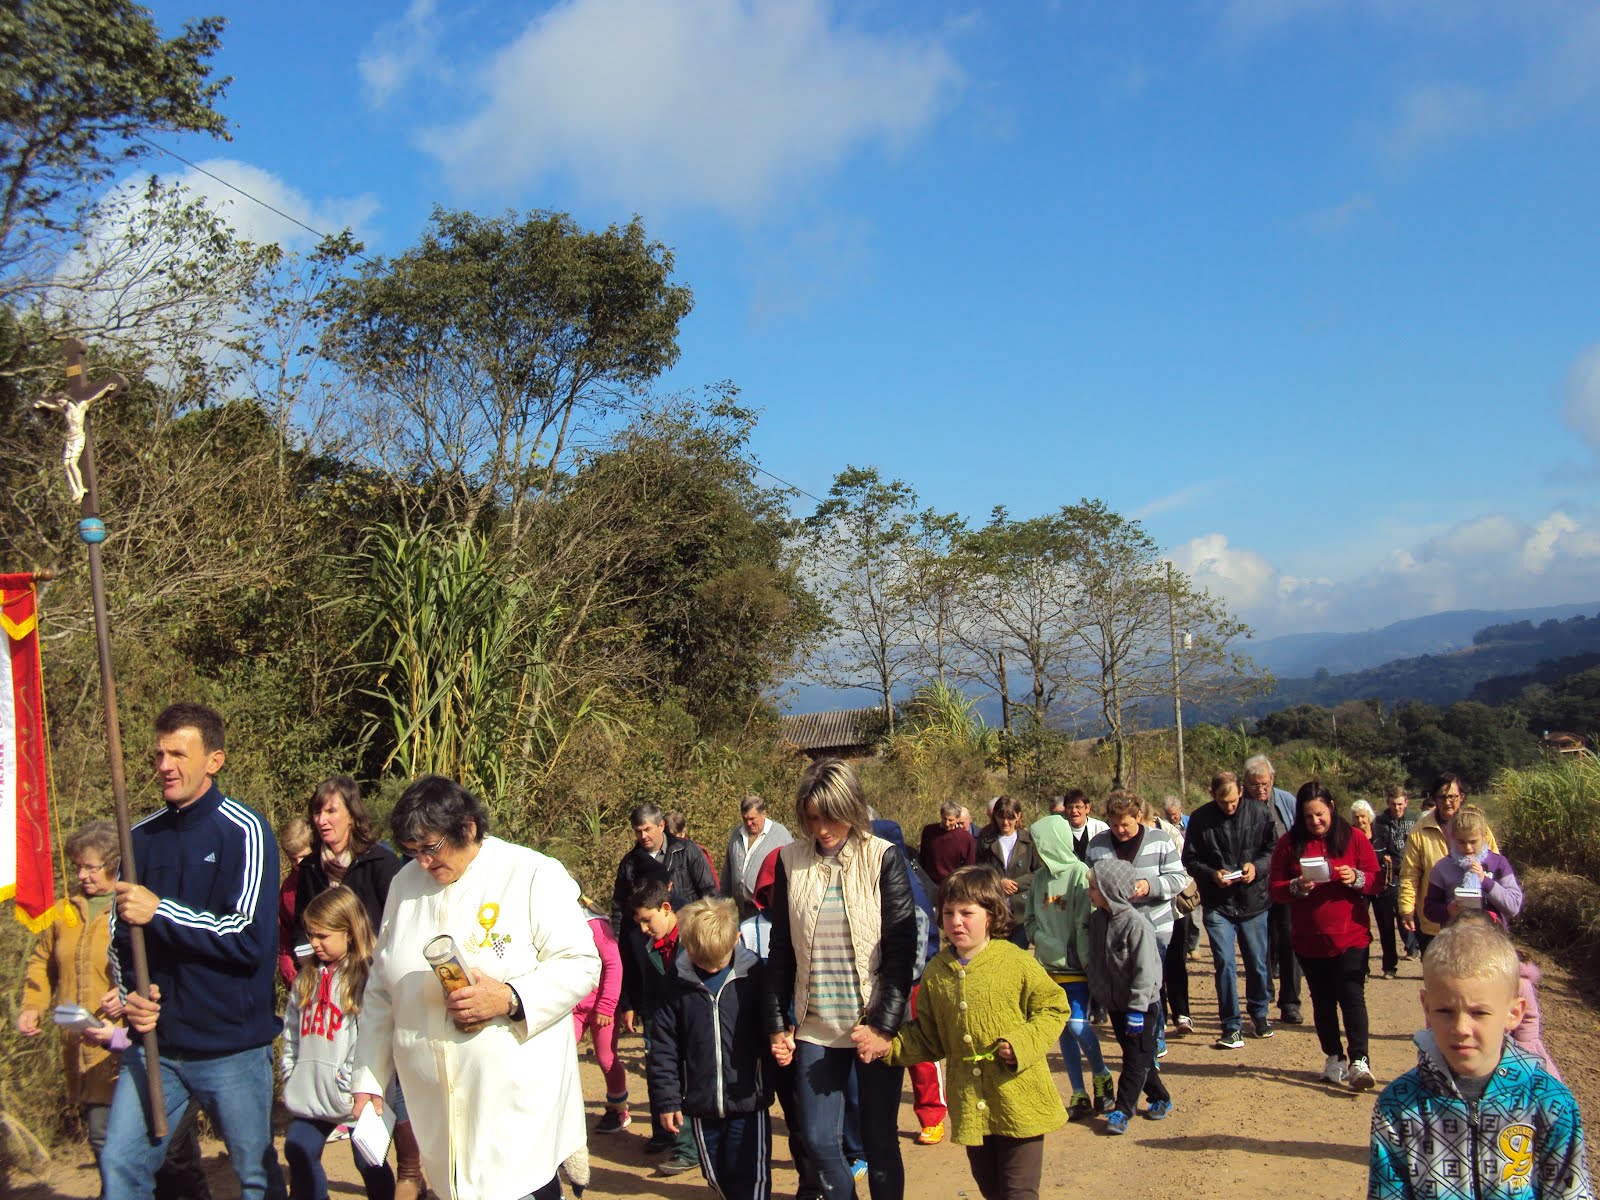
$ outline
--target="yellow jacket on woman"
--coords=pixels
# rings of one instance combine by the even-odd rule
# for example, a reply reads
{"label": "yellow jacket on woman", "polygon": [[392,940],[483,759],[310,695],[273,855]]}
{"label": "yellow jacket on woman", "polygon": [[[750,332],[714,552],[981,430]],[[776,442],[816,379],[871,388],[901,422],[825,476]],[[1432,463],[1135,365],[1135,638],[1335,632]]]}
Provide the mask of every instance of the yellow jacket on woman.
{"label": "yellow jacket on woman", "polygon": [[[90,922],[87,901],[76,895],[58,904],[54,919],[39,937],[29,958],[21,1008],[39,1011],[42,1024],[49,1024],[52,1006],[61,1003],[77,1003],[92,1013],[98,1013],[100,1000],[111,987],[108,971],[109,906]],[[75,1033],[63,1032],[63,1061],[70,1104],[109,1104],[113,1098],[121,1057]]]}

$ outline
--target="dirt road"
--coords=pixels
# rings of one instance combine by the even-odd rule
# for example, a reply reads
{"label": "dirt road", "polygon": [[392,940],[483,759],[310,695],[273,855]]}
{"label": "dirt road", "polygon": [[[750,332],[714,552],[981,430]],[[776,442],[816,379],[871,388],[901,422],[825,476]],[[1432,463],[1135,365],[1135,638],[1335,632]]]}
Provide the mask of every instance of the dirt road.
{"label": "dirt road", "polygon": [[[1368,1124],[1376,1091],[1360,1095],[1325,1085],[1318,1078],[1323,1059],[1310,1026],[1281,1026],[1270,1040],[1248,1039],[1242,1052],[1209,1048],[1218,1031],[1208,957],[1202,944],[1202,961],[1190,964],[1197,1034],[1173,1041],[1163,1066],[1177,1109],[1164,1124],[1136,1119],[1127,1137],[1107,1137],[1100,1122],[1070,1126],[1046,1138],[1045,1197],[1096,1196],[1126,1200],[1261,1200],[1278,1196],[1315,1200],[1360,1196],[1365,1186]],[[1587,1116],[1600,1096],[1600,1066],[1589,1065],[1600,1029],[1600,1015],[1582,999],[1569,975],[1542,962],[1547,969],[1541,990],[1546,1040]],[[590,1138],[595,1172],[587,1198],[650,1196],[694,1200],[711,1194],[697,1174],[661,1180],[650,1175],[654,1160],[643,1152],[649,1121],[638,1119],[623,1135]],[[1397,981],[1370,980],[1367,992],[1372,1028],[1371,1059],[1381,1086],[1415,1063],[1411,1035],[1420,1024],[1418,963],[1409,962]],[[960,1146],[916,1147],[908,1092],[901,1119],[908,1197],[977,1197]],[[18,1200],[78,1200],[95,1196],[97,1183],[85,1152],[52,1165],[41,1180],[18,1188]],[[333,1144],[325,1154],[333,1197],[363,1194],[345,1145]],[[207,1146],[216,1200],[231,1200],[239,1194],[218,1146]],[[775,1196],[793,1196],[795,1180],[781,1135],[776,1140]],[[641,1094],[636,1038],[626,1044],[631,1084]],[[586,1093],[596,1098],[604,1092],[597,1071],[585,1061]]]}

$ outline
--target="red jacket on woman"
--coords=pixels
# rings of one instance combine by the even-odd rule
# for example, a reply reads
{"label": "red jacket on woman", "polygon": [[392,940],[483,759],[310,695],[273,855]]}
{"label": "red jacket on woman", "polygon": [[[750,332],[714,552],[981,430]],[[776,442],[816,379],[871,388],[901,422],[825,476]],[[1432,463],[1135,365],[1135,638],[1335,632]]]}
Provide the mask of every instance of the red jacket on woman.
{"label": "red jacket on woman", "polygon": [[[1269,870],[1269,893],[1271,901],[1288,905],[1291,918],[1291,943],[1296,955],[1307,958],[1333,958],[1347,950],[1370,945],[1371,937],[1367,918],[1368,898],[1381,891],[1382,881],[1376,854],[1366,834],[1352,827],[1348,844],[1342,856],[1329,855],[1324,840],[1312,838],[1300,853],[1294,852],[1290,834],[1280,838],[1273,852]],[[1327,857],[1332,881],[1318,884],[1305,896],[1296,896],[1290,889],[1290,882],[1299,877],[1301,857]],[[1350,866],[1360,873],[1352,886],[1338,882],[1338,867]]]}

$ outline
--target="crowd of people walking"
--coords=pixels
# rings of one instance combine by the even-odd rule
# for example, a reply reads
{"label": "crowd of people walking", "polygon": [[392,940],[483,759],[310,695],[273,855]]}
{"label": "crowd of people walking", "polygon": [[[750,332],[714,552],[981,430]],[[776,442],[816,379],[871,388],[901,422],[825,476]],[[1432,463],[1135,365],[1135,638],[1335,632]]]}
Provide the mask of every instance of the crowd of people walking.
{"label": "crowd of people walking", "polygon": [[[620,1135],[634,1120],[619,1034],[642,1033],[651,1150],[664,1177],[698,1169],[718,1197],[766,1200],[772,1193],[770,1105],[779,1102],[803,1200],[843,1200],[863,1179],[873,1200],[901,1200],[907,1190],[898,1124],[908,1071],[921,1144],[960,1143],[984,1198],[1038,1197],[1045,1137],[1071,1122],[1097,1122],[1117,1137],[1182,1105],[1160,1069],[1169,1039],[1196,1035],[1187,964],[1203,927],[1212,961],[1221,1054],[1299,1021],[1308,996],[1327,1085],[1373,1090],[1366,999],[1374,919],[1386,979],[1404,957],[1423,955],[1428,1031],[1419,1035],[1419,1066],[1385,1091],[1374,1122],[1372,1196],[1458,1196],[1437,1181],[1492,1168],[1492,1154],[1462,1167],[1414,1144],[1454,1104],[1492,1103],[1532,1121],[1526,1145],[1500,1140],[1527,1186],[1491,1194],[1587,1196],[1580,1123],[1537,1032],[1536,970],[1518,962],[1503,931],[1522,906],[1517,876],[1454,774],[1439,777],[1419,818],[1396,788],[1382,811],[1341,801],[1319,780],[1285,792],[1263,756],[1210,779],[1210,800],[1188,814],[1176,796],[1154,806],[1130,791],[1059,796],[1032,822],[1014,797],[995,797],[980,822],[952,799],[909,850],[898,826],[875,815],[851,766],[826,758],[805,770],[785,825],[755,796],[745,798],[720,863],[653,804],[632,811],[633,845],[617,867],[608,909],[589,901],[557,860],[492,836],[490,811],[460,783],[432,775],[409,785],[379,832],[349,776],[327,778],[283,834],[287,874],[265,820],[218,789],[225,751],[221,718],[201,705],[176,704],[156,718],[154,763],[166,806],[133,828],[141,884],[119,881],[115,830],[96,822],[67,842],[79,887],[32,953],[18,1027],[39,1036],[55,1003],[82,1006],[61,1036],[67,1077],[110,1199],[206,1195],[193,1136],[194,1111],[208,1113],[247,1200],[287,1194],[272,1134],[273,1045],[278,1044],[289,1195],[326,1200],[325,1145],[348,1136],[369,1198],[551,1199],[589,1184],[589,1135]],[[577,1060],[587,1037],[605,1081],[600,1117],[589,1128]],[[171,1132],[157,1137],[141,1035],[156,1031],[162,1113]],[[146,997],[133,988],[130,929],[141,929],[152,984]],[[1064,1104],[1048,1058],[1057,1049],[1069,1089]],[[279,1017],[275,975],[288,988]]]}

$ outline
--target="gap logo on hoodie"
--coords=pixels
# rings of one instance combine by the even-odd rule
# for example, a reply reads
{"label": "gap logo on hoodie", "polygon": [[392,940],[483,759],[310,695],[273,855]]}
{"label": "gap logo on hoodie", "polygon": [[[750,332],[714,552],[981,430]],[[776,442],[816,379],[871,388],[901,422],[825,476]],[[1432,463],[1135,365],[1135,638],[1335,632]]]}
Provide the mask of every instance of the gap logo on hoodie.
{"label": "gap logo on hoodie", "polygon": [[300,1032],[302,1037],[320,1036],[333,1041],[344,1025],[344,1012],[335,1001],[332,985],[336,972],[325,965],[319,971],[317,994],[314,1004],[301,1012]]}

